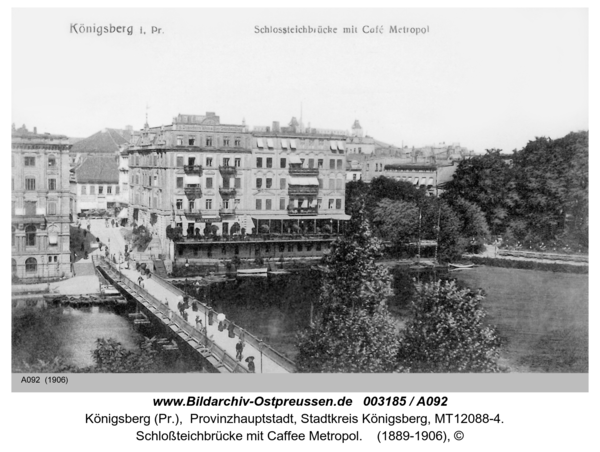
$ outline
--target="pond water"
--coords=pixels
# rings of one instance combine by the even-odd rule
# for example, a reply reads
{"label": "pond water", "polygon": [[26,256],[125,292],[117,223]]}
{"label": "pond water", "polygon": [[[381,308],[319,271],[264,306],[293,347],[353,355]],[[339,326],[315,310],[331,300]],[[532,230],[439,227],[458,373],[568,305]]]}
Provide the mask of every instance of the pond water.
{"label": "pond water", "polygon": [[[424,282],[439,278],[455,278],[462,284],[475,289],[482,288],[487,294],[484,305],[488,313],[487,321],[496,327],[504,342],[501,363],[514,372],[588,372],[588,276],[581,275],[489,267],[480,267],[474,269],[454,272],[422,273],[393,270],[395,296],[389,299],[388,306],[400,328],[409,317],[408,305],[413,289],[412,281],[416,279]],[[304,271],[296,274],[265,278],[251,278],[211,285],[209,291],[201,288],[189,293],[201,300],[208,299],[213,307],[235,323],[256,335],[293,360],[297,352],[295,344],[298,332],[310,325],[311,303],[318,298],[320,283],[319,273],[311,271]]]}
{"label": "pond water", "polygon": [[[94,366],[92,355],[98,338],[113,339],[121,343],[123,347],[129,350],[138,350],[138,343],[145,337],[162,336],[159,332],[147,326],[143,327],[135,326],[122,307],[118,313],[111,307],[96,306],[76,308],[48,305],[42,301],[35,303],[18,303],[18,307],[12,307],[12,360],[13,370],[17,367],[22,368],[22,363],[35,363],[39,360],[50,362],[56,357],[62,358],[66,363],[80,367]],[[175,351],[159,355],[158,372],[186,372],[198,370],[197,363],[191,362]]]}

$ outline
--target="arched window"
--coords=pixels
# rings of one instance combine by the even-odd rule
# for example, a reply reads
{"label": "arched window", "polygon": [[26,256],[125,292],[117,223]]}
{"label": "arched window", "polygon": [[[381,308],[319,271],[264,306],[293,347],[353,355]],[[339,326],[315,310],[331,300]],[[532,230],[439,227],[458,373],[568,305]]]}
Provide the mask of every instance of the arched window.
{"label": "arched window", "polygon": [[53,156],[49,156],[48,159],[48,167],[55,167],[56,165],[56,158]]}
{"label": "arched window", "polygon": [[26,246],[35,246],[36,244],[36,229],[35,225],[30,225],[26,227]]}
{"label": "arched window", "polygon": [[34,258],[32,257],[27,259],[25,264],[26,268],[26,272],[36,272],[37,270],[37,260]]}
{"label": "arched window", "polygon": [[15,259],[12,259],[11,262],[11,267],[12,273],[14,276],[17,272],[17,264]]}

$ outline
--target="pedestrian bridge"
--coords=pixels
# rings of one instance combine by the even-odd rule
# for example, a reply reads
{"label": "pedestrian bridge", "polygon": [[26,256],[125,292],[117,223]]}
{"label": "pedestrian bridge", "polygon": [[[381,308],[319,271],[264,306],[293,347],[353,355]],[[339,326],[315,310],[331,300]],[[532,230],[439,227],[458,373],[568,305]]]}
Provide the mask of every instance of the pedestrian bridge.
{"label": "pedestrian bridge", "polygon": [[[191,306],[186,310],[188,321],[177,313],[177,305],[184,293],[169,283],[154,275],[149,279],[144,279],[141,286],[136,282],[141,275],[133,269],[123,269],[101,256],[94,256],[94,262],[103,275],[122,291],[127,293],[139,303],[146,311],[200,354],[203,360],[210,365],[213,371],[225,373],[249,373],[246,358],[254,356],[255,373],[293,373],[296,369],[293,362],[253,335],[231,322],[232,328],[219,330],[217,323],[210,320],[216,319],[218,314],[203,303],[196,300],[197,312]],[[236,345],[242,336],[244,345],[242,361],[236,359]],[[195,328],[196,317],[199,317],[205,328]]]}

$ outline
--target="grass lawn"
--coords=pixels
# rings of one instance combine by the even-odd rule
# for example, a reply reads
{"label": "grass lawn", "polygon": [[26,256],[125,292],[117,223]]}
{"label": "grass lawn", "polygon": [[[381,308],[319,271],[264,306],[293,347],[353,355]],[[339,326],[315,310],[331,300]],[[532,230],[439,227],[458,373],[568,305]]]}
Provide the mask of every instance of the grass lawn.
{"label": "grass lawn", "polygon": [[460,271],[452,274],[460,281],[473,288],[482,288],[487,295],[484,305],[488,313],[487,321],[491,324],[496,325],[504,343],[502,356],[504,364],[508,366],[512,372],[588,372],[588,275],[581,275],[540,271],[490,267],[479,267],[472,270]]}

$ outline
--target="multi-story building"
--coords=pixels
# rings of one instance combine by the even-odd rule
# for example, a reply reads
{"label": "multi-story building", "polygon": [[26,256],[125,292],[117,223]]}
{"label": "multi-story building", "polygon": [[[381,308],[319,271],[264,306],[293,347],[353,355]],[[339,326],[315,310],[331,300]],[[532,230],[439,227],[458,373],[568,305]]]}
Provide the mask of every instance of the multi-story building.
{"label": "multi-story building", "polygon": [[12,277],[24,281],[48,280],[71,276],[70,239],[69,226],[72,218],[71,214],[74,205],[70,190],[69,151],[71,146],[65,135],[38,134],[36,128],[31,133],[24,126],[16,130],[13,125],[12,137]]}
{"label": "multi-story building", "polygon": [[[232,236],[262,234],[316,234],[320,231],[330,233],[340,231],[340,222],[348,218],[344,213],[345,167],[344,133],[303,127],[294,118],[288,127],[257,127],[251,133],[245,125],[221,124],[218,116],[210,112],[205,115],[178,115],[171,125],[151,128],[147,125],[136,137],[128,150],[130,193],[130,223],[143,224],[161,241],[162,254],[171,258],[193,259],[212,258],[227,255],[227,242]],[[252,249],[248,254],[261,255],[260,245],[236,242],[230,251],[232,255],[245,254],[245,248]],[[207,242],[206,237],[227,236],[220,239],[221,254],[214,256],[211,242]],[[168,228],[182,230],[183,236],[172,241],[166,237]],[[276,243],[272,242],[266,249],[274,251]],[[289,250],[283,243],[277,249]],[[306,249],[296,245],[295,249]]]}
{"label": "multi-story building", "polygon": [[182,228],[184,237],[205,233],[205,229],[217,229],[219,234],[228,234],[235,218],[233,214],[242,203],[242,197],[250,198],[250,136],[245,125],[235,125],[221,124],[218,116],[210,112],[205,115],[178,115],[171,125],[151,128],[146,124],[143,130],[137,133],[128,149],[129,197],[130,201],[129,220],[130,224],[144,225],[161,240],[162,255],[173,257],[174,250],[166,236],[167,227]]}
{"label": "multi-story building", "polygon": [[84,159],[74,170],[77,187],[76,189],[77,197],[77,213],[100,209],[106,209],[116,207],[122,207],[122,203],[126,204],[128,200],[122,198],[120,180],[119,181],[118,157],[109,154],[107,155],[92,155],[84,157]]}
{"label": "multi-story building", "polygon": [[345,177],[346,169],[345,146],[346,134],[342,131],[305,128],[293,117],[287,127],[280,127],[278,122],[274,122],[272,127],[254,127],[252,134],[252,196],[254,205],[250,205],[251,215],[258,232],[289,233],[299,228],[308,233],[317,233],[323,230],[339,231],[339,222],[349,218],[345,214]]}

